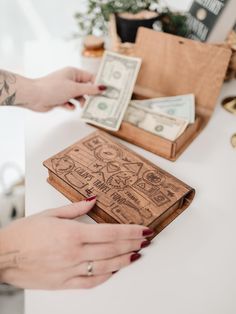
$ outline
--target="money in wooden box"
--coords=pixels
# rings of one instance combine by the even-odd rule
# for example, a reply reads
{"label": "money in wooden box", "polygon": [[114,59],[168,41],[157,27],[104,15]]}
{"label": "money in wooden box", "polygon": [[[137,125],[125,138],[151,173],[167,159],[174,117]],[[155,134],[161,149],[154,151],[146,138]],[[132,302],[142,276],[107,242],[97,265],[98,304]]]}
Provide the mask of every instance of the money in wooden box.
{"label": "money in wooden box", "polygon": [[[140,27],[138,31],[136,42],[132,51],[132,57],[110,52],[106,53],[96,78],[96,84],[106,85],[107,89],[103,95],[88,98],[82,116],[83,120],[99,127],[114,135],[170,160],[175,161],[206,125],[212,115],[225,75],[232,50],[171,35]],[[139,72],[140,62],[141,67]]]}
{"label": "money in wooden box", "polygon": [[111,136],[101,131],[96,131],[59,153],[45,161],[44,166],[48,167],[49,175],[48,182],[73,202],[78,201],[93,195],[97,195],[97,201],[95,206],[89,214],[94,220],[100,223],[113,223],[136,224],[144,225],[155,230],[155,235],[158,233],[188,207],[193,198],[195,193],[194,189],[139,155],[117,142],[113,140]]}
{"label": "money in wooden box", "polygon": [[195,120],[187,126],[182,133],[173,140],[162,137],[142,129],[126,120],[122,122],[120,129],[112,134],[170,160],[176,160],[205,127],[212,116],[224,79],[231,55],[231,50],[221,47],[217,47],[213,45],[199,42],[184,38],[144,28],[139,28],[133,54],[142,60],[142,65],[137,80],[134,91],[133,98],[143,99],[184,95],[189,94],[193,94],[195,99]]}

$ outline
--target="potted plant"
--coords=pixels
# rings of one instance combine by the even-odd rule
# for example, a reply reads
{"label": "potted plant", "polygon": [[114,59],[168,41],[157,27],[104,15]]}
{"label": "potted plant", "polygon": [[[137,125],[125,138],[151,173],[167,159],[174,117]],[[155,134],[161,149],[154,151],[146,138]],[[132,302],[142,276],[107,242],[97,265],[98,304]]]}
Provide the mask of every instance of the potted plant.
{"label": "potted plant", "polygon": [[[154,27],[156,22],[160,30],[170,30],[174,33],[175,26],[179,29],[185,25],[185,17],[178,13],[171,13],[171,11],[166,8],[160,13],[160,7],[157,0],[87,0],[87,8],[85,12],[78,12],[75,16],[80,30],[80,34],[84,35],[93,34],[97,35],[106,34],[108,29],[108,23],[111,15],[114,14],[116,19],[116,26],[118,34],[120,37],[122,42],[134,42],[135,40],[136,34],[138,27],[142,26],[150,28]],[[165,29],[161,28],[164,25],[161,21],[165,21]],[[178,17],[176,23],[176,15]]]}

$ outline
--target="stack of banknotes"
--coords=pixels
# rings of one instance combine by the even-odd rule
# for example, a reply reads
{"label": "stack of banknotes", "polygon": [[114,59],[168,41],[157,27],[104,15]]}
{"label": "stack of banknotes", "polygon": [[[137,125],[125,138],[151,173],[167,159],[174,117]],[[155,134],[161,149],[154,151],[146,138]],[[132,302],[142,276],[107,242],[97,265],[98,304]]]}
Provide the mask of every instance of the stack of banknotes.
{"label": "stack of banknotes", "polygon": [[95,83],[99,85],[105,85],[107,88],[102,95],[89,97],[86,102],[82,115],[82,120],[97,126],[114,131],[118,131],[123,120],[147,131],[172,141],[176,140],[185,130],[189,124],[194,123],[195,119],[195,100],[193,94],[142,100],[131,100],[134,87],[141,64],[141,59],[125,56],[111,52],[106,52],[103,58]]}

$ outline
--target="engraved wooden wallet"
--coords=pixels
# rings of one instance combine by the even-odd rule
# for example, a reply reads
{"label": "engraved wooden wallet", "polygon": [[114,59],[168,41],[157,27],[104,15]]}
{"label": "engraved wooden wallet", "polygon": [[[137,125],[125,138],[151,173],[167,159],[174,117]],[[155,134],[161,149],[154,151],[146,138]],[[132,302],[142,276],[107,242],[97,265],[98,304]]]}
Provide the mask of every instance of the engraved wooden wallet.
{"label": "engraved wooden wallet", "polygon": [[97,195],[97,203],[88,215],[96,221],[103,223],[112,223],[141,224],[149,227],[155,230],[155,235],[159,232],[188,207],[193,198],[195,193],[194,189],[184,183],[155,165],[114,140],[111,136],[101,131],[96,131],[59,153],[44,162],[44,166],[48,168],[49,174],[48,182],[73,202],[81,200],[92,195]]}

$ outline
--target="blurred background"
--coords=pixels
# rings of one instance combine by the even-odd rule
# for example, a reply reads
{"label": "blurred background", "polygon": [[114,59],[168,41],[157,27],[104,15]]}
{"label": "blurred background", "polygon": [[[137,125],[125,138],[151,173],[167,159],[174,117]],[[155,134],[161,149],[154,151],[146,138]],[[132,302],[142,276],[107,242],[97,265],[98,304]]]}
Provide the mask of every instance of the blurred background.
{"label": "blurred background", "polygon": [[[35,77],[46,74],[48,72],[67,65],[80,66],[79,56],[81,51],[80,39],[75,39],[73,35],[79,31],[74,16],[77,11],[83,11],[86,5],[87,0],[0,0],[0,69],[8,70],[28,76]],[[24,136],[24,119],[25,111],[17,108],[6,108],[0,107],[0,141],[1,145],[0,156],[0,219],[3,202],[10,204],[10,216],[6,220],[22,214],[22,199],[24,191],[23,184],[25,171]],[[17,292],[5,289],[0,290],[0,314],[23,314],[23,293],[20,291]],[[191,6],[192,0],[169,0],[164,2],[170,8],[174,10],[186,10]],[[11,200],[15,197],[14,201]]]}
{"label": "blurred background", "polygon": [[[37,41],[38,42],[53,38],[64,39],[70,39],[78,30],[74,17],[75,13],[82,10],[86,5],[86,0],[49,0],[51,1],[43,0],[39,1],[35,0],[0,0],[0,68],[4,68],[18,72],[24,73],[25,69],[24,58],[24,54],[27,44]],[[187,9],[192,1],[186,0],[177,1],[173,0],[166,1],[166,3],[173,8],[181,10]]]}

